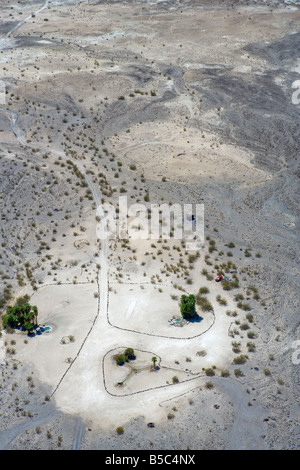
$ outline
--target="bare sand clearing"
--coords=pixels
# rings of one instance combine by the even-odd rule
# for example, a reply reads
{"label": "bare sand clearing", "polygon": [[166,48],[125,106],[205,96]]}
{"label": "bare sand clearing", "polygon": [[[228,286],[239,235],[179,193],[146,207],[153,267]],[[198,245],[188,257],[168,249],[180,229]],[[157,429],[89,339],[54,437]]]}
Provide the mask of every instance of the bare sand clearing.
{"label": "bare sand clearing", "polygon": [[[297,293],[299,224],[297,157],[299,145],[299,109],[291,100],[292,84],[297,78],[299,9],[294,2],[213,2],[130,2],[72,1],[18,2],[6,0],[1,3],[0,59],[6,94],[0,110],[1,174],[2,310],[26,293],[38,308],[38,328],[32,336],[21,330],[1,331],[0,352],[2,375],[0,449],[299,449],[299,368],[295,348],[299,326]],[[185,241],[170,236],[133,240],[126,236],[102,241],[98,226],[106,214],[96,209],[105,203],[120,211],[120,196],[151,213],[151,205],[204,204],[204,237],[198,250],[188,250]],[[196,316],[189,321],[179,322],[181,294],[196,294]],[[135,357],[119,366],[114,358],[133,347]],[[200,289],[213,308],[202,310],[199,298]],[[221,271],[232,279],[227,284],[214,282]],[[128,225],[141,228],[133,213],[128,215]]]}

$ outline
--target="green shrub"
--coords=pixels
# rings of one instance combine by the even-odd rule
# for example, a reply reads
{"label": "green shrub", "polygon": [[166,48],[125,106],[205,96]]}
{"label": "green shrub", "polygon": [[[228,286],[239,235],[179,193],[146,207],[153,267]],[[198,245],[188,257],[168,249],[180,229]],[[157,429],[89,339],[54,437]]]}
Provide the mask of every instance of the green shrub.
{"label": "green shrub", "polygon": [[126,360],[124,355],[123,354],[119,354],[114,357],[117,364],[118,365],[122,365],[124,364]]}
{"label": "green shrub", "polygon": [[126,359],[126,360],[130,360],[135,359],[135,355],[134,350],[133,348],[128,348],[124,351],[124,355]]}

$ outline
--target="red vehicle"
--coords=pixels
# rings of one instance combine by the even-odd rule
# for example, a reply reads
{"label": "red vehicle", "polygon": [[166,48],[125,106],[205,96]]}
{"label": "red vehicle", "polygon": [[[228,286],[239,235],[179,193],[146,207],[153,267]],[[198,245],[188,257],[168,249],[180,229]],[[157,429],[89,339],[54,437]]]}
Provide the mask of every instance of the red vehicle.
{"label": "red vehicle", "polygon": [[224,275],[222,275],[218,276],[215,280],[216,282],[220,282],[222,280],[223,276]]}

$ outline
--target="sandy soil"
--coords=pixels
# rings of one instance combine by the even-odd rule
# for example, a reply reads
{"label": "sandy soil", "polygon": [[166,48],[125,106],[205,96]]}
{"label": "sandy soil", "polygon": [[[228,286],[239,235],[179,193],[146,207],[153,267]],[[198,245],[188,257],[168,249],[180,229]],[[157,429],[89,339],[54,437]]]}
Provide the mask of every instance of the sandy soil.
{"label": "sandy soil", "polygon": [[[299,449],[300,381],[297,347],[299,334],[299,107],[292,102],[293,83],[299,76],[299,8],[295,2],[176,2],[34,1],[1,1],[0,46],[1,80],[5,85],[5,102],[0,105],[1,271],[2,312],[25,293],[38,308],[39,329],[30,337],[23,330],[1,331],[0,343],[1,389],[0,449],[39,449]],[[128,205],[140,204],[151,212],[151,204],[204,204],[204,236],[197,251],[190,251],[184,241],[166,235],[159,239],[99,238],[103,203],[120,210],[120,196],[126,196]],[[181,294],[196,294],[205,286],[213,310],[203,311],[197,302],[195,319],[179,323]],[[117,366],[115,356],[132,347],[136,358]],[[230,276],[229,287],[214,280],[220,271]],[[126,221],[136,228],[136,221],[130,216]]]}

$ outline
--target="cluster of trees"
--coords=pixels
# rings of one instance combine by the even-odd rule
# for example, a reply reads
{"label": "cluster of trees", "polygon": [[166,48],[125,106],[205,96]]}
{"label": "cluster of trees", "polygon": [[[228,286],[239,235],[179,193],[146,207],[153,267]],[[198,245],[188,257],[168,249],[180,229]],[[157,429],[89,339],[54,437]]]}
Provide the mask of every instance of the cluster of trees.
{"label": "cluster of trees", "polygon": [[135,358],[134,348],[126,348],[124,352],[121,354],[115,355],[114,358],[116,362],[118,365],[122,365],[130,360],[134,360]]}
{"label": "cluster of trees", "polygon": [[9,327],[14,328],[22,326],[29,332],[33,331],[35,325],[37,325],[38,308],[36,306],[32,306],[27,302],[21,305],[9,306],[8,305],[6,314],[2,316],[2,320],[3,328]]}

